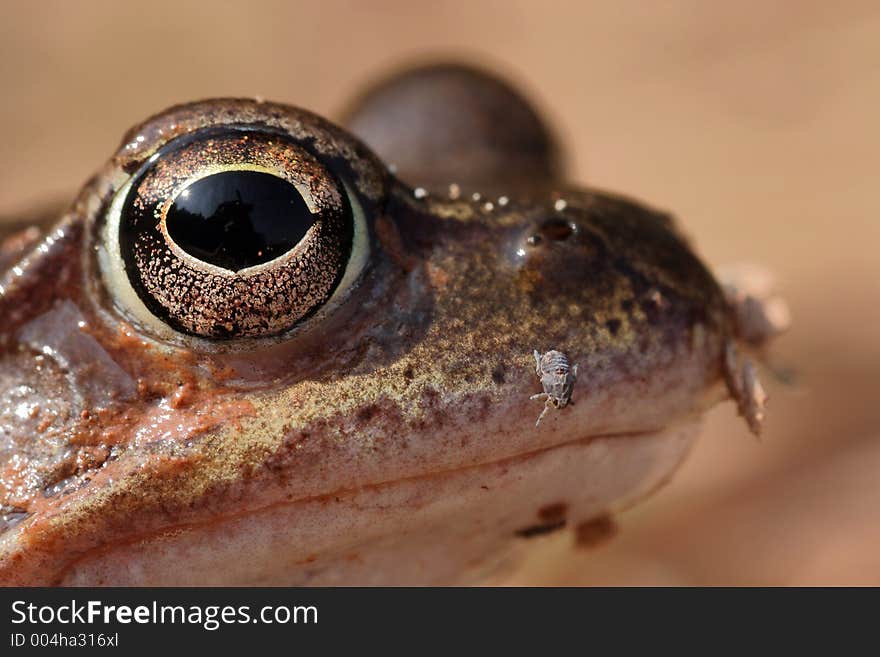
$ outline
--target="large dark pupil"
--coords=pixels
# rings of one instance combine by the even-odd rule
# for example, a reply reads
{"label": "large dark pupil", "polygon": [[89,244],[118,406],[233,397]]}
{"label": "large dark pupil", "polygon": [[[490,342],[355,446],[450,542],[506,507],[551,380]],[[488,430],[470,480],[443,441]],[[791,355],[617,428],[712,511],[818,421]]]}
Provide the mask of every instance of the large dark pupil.
{"label": "large dark pupil", "polygon": [[179,194],[167,212],[166,223],[169,236],[181,248],[189,254],[203,261],[234,271],[267,262],[284,254],[296,245],[315,222],[316,218],[309,210],[297,189],[289,182],[270,174],[251,171],[231,171],[211,175],[196,181]]}

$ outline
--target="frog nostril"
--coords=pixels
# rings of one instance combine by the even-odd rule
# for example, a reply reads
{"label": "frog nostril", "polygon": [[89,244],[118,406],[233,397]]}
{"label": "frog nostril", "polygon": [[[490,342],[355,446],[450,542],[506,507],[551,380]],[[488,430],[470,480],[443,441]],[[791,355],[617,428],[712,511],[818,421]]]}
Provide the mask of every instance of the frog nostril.
{"label": "frog nostril", "polygon": [[576,227],[574,223],[568,220],[560,218],[548,219],[541,223],[536,233],[530,236],[528,240],[529,244],[534,246],[540,244],[543,240],[556,241],[563,241],[568,239],[576,231]]}

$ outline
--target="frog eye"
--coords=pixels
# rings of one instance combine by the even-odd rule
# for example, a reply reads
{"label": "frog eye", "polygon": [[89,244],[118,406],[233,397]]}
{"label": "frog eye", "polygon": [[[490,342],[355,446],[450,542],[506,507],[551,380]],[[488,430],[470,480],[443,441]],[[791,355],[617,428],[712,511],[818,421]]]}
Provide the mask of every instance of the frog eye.
{"label": "frog eye", "polygon": [[285,135],[251,129],[226,128],[205,131],[178,139],[153,155],[117,193],[110,205],[102,232],[104,251],[101,267],[108,287],[121,309],[143,324],[161,324],[180,333],[203,338],[246,338],[278,335],[299,324],[348,291],[366,263],[368,242],[363,212],[349,186],[300,145]]}

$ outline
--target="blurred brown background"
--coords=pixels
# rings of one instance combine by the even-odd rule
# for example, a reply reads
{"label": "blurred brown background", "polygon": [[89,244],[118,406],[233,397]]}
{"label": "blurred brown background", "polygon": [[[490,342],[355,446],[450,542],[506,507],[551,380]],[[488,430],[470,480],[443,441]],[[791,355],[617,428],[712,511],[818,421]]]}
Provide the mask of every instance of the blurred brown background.
{"label": "blurred brown background", "polygon": [[462,57],[498,67],[531,92],[555,121],[567,145],[574,179],[635,195],[677,213],[707,260],[716,266],[749,259],[772,267],[792,308],[795,327],[777,343],[778,361],[796,366],[801,383],[792,390],[765,380],[772,398],[764,441],[753,440],[729,403],[713,411],[699,445],[673,483],[648,502],[622,515],[620,538],[595,552],[573,552],[569,537],[552,537],[540,544],[514,582],[530,584],[880,584],[880,272],[880,5],[876,2],[704,2],[409,2],[151,2],[146,3],[86,2],[3,3],[0,42],[0,216],[12,216],[41,199],[68,196],[111,154],[126,127],[171,103],[216,95],[256,95],[297,104],[333,117],[361,84],[393,68],[434,55]]}

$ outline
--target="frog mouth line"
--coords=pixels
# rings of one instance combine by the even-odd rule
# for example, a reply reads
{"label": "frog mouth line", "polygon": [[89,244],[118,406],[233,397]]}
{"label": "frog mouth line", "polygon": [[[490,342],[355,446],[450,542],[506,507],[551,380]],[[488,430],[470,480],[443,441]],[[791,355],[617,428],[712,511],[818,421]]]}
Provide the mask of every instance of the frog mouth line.
{"label": "frog mouth line", "polygon": [[[358,496],[371,493],[379,495],[409,486],[421,486],[425,489],[441,487],[447,481],[459,477],[475,479],[477,474],[484,471],[489,482],[498,469],[513,470],[552,452],[568,448],[585,447],[597,441],[617,441],[635,439],[649,439],[669,432],[680,425],[684,427],[688,422],[675,422],[669,427],[640,431],[599,434],[563,442],[499,459],[449,469],[434,473],[417,475],[375,483],[369,483],[315,495],[280,501],[262,506],[212,518],[204,521],[184,522],[126,537],[82,552],[67,563],[53,579],[55,585],[62,583],[71,571],[75,570],[81,562],[100,558],[133,546],[180,535],[208,535],[227,524],[226,532],[239,521],[247,521],[268,514],[277,515],[281,510],[314,504],[356,503]],[[629,498],[620,506],[615,506],[615,511],[627,508],[667,482],[676,468],[672,468],[660,478],[655,477],[647,488],[639,491],[637,496]],[[477,487],[481,493],[489,494],[493,488],[485,484]],[[677,462],[683,460],[687,453],[687,449],[675,457]],[[367,507],[367,512],[376,512],[373,508]]]}

